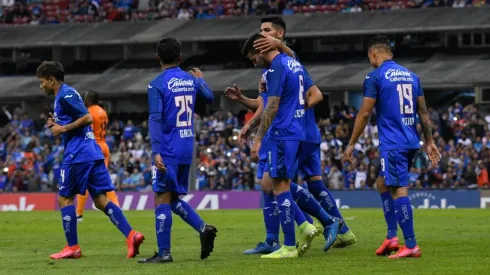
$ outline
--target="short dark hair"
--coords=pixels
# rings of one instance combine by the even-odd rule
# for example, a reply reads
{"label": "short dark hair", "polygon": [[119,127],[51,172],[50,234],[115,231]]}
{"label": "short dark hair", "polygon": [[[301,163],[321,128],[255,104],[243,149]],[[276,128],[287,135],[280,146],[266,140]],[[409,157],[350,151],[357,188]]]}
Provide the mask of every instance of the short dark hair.
{"label": "short dark hair", "polygon": [[160,40],[157,44],[157,53],[160,60],[163,64],[173,64],[178,62],[181,55],[181,46],[179,41],[174,38],[164,38]]}
{"label": "short dark hair", "polygon": [[60,62],[54,61],[43,61],[38,67],[36,71],[36,75],[38,78],[42,78],[47,79],[51,77],[53,77],[58,81],[64,81],[64,76],[65,74],[63,66]]}
{"label": "short dark hair", "polygon": [[256,50],[253,45],[254,45],[254,42],[259,39],[264,37],[259,33],[255,33],[249,37],[245,42],[242,47],[241,54],[246,57],[249,53],[254,52],[256,52]]}
{"label": "short dark hair", "polygon": [[282,17],[278,16],[269,16],[261,19],[261,23],[265,23],[268,22],[276,26],[277,27],[282,28],[284,31],[284,36],[286,32],[286,24]]}
{"label": "short dark hair", "polygon": [[392,50],[391,42],[389,38],[386,36],[381,35],[377,35],[377,36],[371,38],[368,45],[368,49],[375,48],[382,48],[388,52],[391,52]]}
{"label": "short dark hair", "polygon": [[92,90],[89,90],[86,94],[86,98],[93,104],[98,104],[100,100],[100,96],[99,95],[96,91]]}

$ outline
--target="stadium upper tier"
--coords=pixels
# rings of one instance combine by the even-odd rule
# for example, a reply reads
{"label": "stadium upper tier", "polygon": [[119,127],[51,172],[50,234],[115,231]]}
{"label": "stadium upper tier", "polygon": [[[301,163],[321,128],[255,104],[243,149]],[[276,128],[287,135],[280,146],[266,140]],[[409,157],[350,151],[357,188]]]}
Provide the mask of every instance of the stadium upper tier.
{"label": "stadium upper tier", "polygon": [[[436,88],[467,88],[476,85],[486,85],[490,84],[488,73],[490,69],[490,62],[488,55],[459,57],[455,56],[436,55],[426,62],[401,62],[404,66],[416,73],[421,79],[425,89]],[[112,97],[125,96],[132,94],[145,94],[148,83],[160,72],[156,69],[120,69],[101,74],[69,75],[65,77],[66,82],[80,90],[96,89],[101,94]],[[310,74],[320,88],[324,90],[333,89],[361,89],[365,76],[372,70],[367,61],[363,63],[328,65],[305,65]],[[255,91],[260,74],[258,69],[239,69],[235,70],[214,70],[204,71],[206,82],[216,92],[222,92],[228,85],[237,84],[244,90]],[[15,77],[0,77],[0,98],[9,98],[30,97],[35,98],[42,95],[36,78],[32,76],[17,76]]]}
{"label": "stadium upper tier", "polygon": [[409,8],[442,7],[453,7],[458,8],[468,6],[481,6],[490,1],[455,0],[434,2],[433,0],[416,1],[406,0],[390,1],[368,0],[317,0],[307,1],[303,0],[261,1],[213,0],[194,1],[184,0],[120,0],[116,1],[102,0],[32,0],[28,1],[5,1],[3,14],[0,18],[0,22],[13,25],[34,24],[59,24],[79,22],[125,21],[166,19],[170,18],[187,19],[193,18],[204,19],[223,18],[270,14],[281,14],[286,15],[306,13],[325,13],[348,12],[355,13],[363,11],[384,10],[393,10]]}
{"label": "stadium upper tier", "polygon": [[[0,27],[0,48],[31,47],[70,46],[139,43],[153,43],[165,36],[171,36],[185,42],[196,41],[239,40],[244,39],[257,30],[257,23],[258,17],[242,17],[217,20],[180,20],[144,21],[109,23],[75,24],[31,26],[6,26]],[[490,29],[490,8],[440,8],[438,9],[409,9],[385,12],[380,11],[361,13],[349,13],[296,15],[286,16],[285,20],[288,25],[287,36],[291,38],[348,35],[368,35],[375,34],[458,31],[472,30],[471,31],[486,30]]]}

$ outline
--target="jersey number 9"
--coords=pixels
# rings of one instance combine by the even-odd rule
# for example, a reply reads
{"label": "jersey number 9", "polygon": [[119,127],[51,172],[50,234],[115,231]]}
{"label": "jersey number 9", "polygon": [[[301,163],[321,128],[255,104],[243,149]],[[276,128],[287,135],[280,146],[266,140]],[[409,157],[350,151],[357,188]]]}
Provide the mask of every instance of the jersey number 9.
{"label": "jersey number 9", "polygon": [[[397,89],[399,97],[400,111],[401,114],[412,114],[414,113],[413,102],[413,95],[412,84],[397,84]],[[405,104],[405,98],[408,102],[408,104]]]}
{"label": "jersey number 9", "polygon": [[[191,95],[181,95],[183,96],[179,96],[175,97],[175,101],[176,107],[180,108],[179,112],[177,113],[176,122],[176,127],[187,127],[192,125],[192,121],[193,111],[190,105],[193,104],[193,96]],[[179,118],[185,113],[187,114],[186,119],[182,120]]]}

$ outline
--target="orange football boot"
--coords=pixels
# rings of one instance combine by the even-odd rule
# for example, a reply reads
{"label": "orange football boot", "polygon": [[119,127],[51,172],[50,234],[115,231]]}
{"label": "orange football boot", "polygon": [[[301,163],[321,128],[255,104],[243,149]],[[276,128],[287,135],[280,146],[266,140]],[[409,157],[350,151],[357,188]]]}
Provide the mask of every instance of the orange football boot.
{"label": "orange football boot", "polygon": [[418,258],[421,256],[421,251],[418,245],[413,248],[408,248],[405,246],[404,246],[394,255],[389,256],[390,259],[405,258],[411,257]]}
{"label": "orange football boot", "polygon": [[66,245],[61,252],[54,254],[50,255],[50,258],[53,259],[76,259],[81,258],[82,254],[81,250],[79,245],[78,244],[74,246],[70,246]]}
{"label": "orange football boot", "polygon": [[127,259],[128,258],[133,258],[137,255],[139,254],[139,249],[140,245],[144,242],[145,238],[141,233],[134,230],[132,230],[128,236],[126,242],[128,249]]}
{"label": "orange football boot", "polygon": [[399,246],[398,237],[394,237],[390,239],[385,239],[383,243],[376,251],[376,255],[380,256],[384,256],[389,255],[394,251],[398,251],[399,250]]}

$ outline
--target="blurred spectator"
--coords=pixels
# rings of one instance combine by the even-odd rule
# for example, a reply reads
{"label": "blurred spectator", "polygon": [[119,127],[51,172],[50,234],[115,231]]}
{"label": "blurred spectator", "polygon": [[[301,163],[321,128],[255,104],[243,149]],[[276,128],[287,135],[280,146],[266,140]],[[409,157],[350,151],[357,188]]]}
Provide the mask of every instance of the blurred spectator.
{"label": "blurred spectator", "polygon": [[255,15],[265,15],[276,14],[289,15],[299,13],[352,12],[359,12],[375,10],[394,10],[406,8],[428,8],[449,7],[462,8],[468,6],[480,7],[488,5],[489,1],[477,0],[472,1],[462,0],[435,0],[377,1],[358,0],[354,1],[316,0],[311,1],[297,0],[240,0],[236,1],[220,0],[183,1],[175,0],[154,0],[144,1],[122,0],[59,0],[53,1],[33,0],[27,7],[24,1],[5,0],[1,2],[4,6],[0,6],[0,23],[4,22],[8,24],[54,24],[74,22],[92,22],[134,20],[157,20],[167,18],[174,18],[184,20],[188,20],[192,18],[201,19],[206,19]]}

